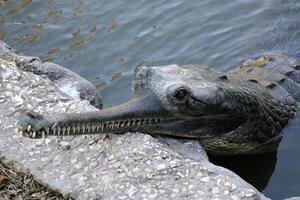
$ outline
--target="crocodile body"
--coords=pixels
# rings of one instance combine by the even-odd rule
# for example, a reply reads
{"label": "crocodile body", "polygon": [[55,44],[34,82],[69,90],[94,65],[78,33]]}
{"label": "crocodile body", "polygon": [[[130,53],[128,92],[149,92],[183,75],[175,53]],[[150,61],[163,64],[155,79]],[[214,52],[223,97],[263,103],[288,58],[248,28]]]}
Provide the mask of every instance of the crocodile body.
{"label": "crocodile body", "polygon": [[18,122],[19,130],[25,137],[38,138],[49,135],[69,135],[134,132],[144,132],[154,135],[158,134],[172,136],[197,139],[209,153],[219,155],[260,153],[270,151],[274,151],[281,138],[281,132],[295,114],[300,97],[300,64],[297,60],[281,55],[270,55],[244,62],[240,67],[226,73],[216,71],[200,65],[191,65],[181,66],[173,65],[158,67],[147,67],[143,66],[136,69],[133,84],[134,96],[129,102],[92,113],[65,113],[43,114],[30,111],[25,113]]}

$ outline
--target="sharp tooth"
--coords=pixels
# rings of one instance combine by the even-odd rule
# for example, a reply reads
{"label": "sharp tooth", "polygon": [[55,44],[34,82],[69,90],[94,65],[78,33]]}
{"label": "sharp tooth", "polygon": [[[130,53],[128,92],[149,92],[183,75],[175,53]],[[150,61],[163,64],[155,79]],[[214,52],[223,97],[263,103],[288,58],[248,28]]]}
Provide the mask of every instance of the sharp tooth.
{"label": "sharp tooth", "polygon": [[31,129],[31,125],[28,125],[27,128],[28,133]]}
{"label": "sharp tooth", "polygon": [[45,139],[45,133],[46,132],[42,131],[42,138]]}
{"label": "sharp tooth", "polygon": [[131,126],[130,125],[130,121],[127,122],[127,127]]}
{"label": "sharp tooth", "polygon": [[19,131],[20,136],[23,136],[23,131],[21,131],[23,130]]}
{"label": "sharp tooth", "polygon": [[62,129],[62,134],[64,137],[66,129],[64,126]]}
{"label": "sharp tooth", "polygon": [[36,131],[33,131],[32,136],[32,138],[35,138],[36,136]]}
{"label": "sharp tooth", "polygon": [[57,134],[56,133],[56,127],[54,125],[52,128],[53,135]]}
{"label": "sharp tooth", "polygon": [[96,127],[96,132],[100,131],[99,130],[101,125],[99,124],[97,124]]}
{"label": "sharp tooth", "polygon": [[76,127],[74,125],[72,128],[72,132],[74,135],[76,131]]}
{"label": "sharp tooth", "polygon": [[104,124],[101,124],[101,129],[103,132],[104,128]]}
{"label": "sharp tooth", "polygon": [[57,132],[57,136],[59,136],[60,135],[61,127],[56,128],[58,129]]}
{"label": "sharp tooth", "polygon": [[91,132],[91,128],[89,123],[87,126],[87,130],[89,134]]}
{"label": "sharp tooth", "polygon": [[72,128],[68,127],[67,130],[67,135],[70,135],[70,129]]}
{"label": "sharp tooth", "polygon": [[116,122],[115,124],[115,128],[119,128],[119,122]]}
{"label": "sharp tooth", "polygon": [[92,132],[96,131],[95,130],[95,125],[93,123],[91,130],[92,128]]}
{"label": "sharp tooth", "polygon": [[77,127],[77,133],[80,133],[80,129],[81,129],[79,124]]}
{"label": "sharp tooth", "polygon": [[46,130],[47,135],[49,135],[50,130],[49,126]]}
{"label": "sharp tooth", "polygon": [[82,128],[82,133],[85,133],[85,125],[83,125]]}

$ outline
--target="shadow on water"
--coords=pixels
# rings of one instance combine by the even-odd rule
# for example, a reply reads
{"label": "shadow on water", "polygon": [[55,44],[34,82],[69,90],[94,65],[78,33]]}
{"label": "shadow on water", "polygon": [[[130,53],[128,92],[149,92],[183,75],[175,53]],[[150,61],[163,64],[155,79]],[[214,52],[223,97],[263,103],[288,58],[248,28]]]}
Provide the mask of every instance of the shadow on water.
{"label": "shadow on water", "polygon": [[233,171],[253,186],[260,191],[263,191],[266,187],[274,171],[276,165],[277,159],[277,151],[275,152],[255,155],[235,156],[209,156],[209,160],[213,163],[224,167]]}

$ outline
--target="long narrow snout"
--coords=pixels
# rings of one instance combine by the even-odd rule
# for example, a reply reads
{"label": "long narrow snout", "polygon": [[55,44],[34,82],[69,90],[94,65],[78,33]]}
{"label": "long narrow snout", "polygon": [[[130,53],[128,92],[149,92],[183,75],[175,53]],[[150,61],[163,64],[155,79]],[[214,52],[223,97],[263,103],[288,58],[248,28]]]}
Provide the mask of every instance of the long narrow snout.
{"label": "long narrow snout", "polygon": [[23,114],[18,122],[18,126],[20,133],[24,136],[31,138],[40,138],[44,136],[51,135],[61,136],[74,135],[104,133],[124,133],[130,131],[140,131],[149,129],[151,127],[159,126],[159,124],[167,120],[171,120],[170,116],[164,115],[164,109],[157,100],[149,98],[135,98],[125,103],[96,112],[76,113],[67,113],[41,114],[30,111]]}

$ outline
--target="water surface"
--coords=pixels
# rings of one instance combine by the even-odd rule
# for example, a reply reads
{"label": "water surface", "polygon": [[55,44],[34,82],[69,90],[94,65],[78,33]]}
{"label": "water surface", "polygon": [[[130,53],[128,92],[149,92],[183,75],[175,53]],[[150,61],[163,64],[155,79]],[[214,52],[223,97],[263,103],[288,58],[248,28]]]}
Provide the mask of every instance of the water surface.
{"label": "water surface", "polygon": [[[105,106],[114,105],[128,100],[131,96],[130,83],[134,68],[139,65],[192,64],[203,64],[219,70],[226,71],[237,66],[243,61],[262,54],[273,53],[283,53],[300,59],[300,2],[296,0],[254,0],[250,1],[240,0],[222,2],[217,0],[190,1],[178,0],[132,0],[128,1],[92,0],[65,1],[51,0],[46,1],[30,0],[13,1],[0,9],[0,38],[25,54],[39,56],[42,60],[56,62],[76,72],[86,78],[98,87],[103,96]],[[284,132],[284,138],[279,147],[278,154],[263,158],[247,159],[254,165],[244,165],[244,158],[235,158],[233,162],[239,165],[238,173],[242,169],[247,172],[246,176],[251,179],[256,187],[262,190],[265,195],[275,199],[300,195],[300,142],[299,129],[300,119],[296,118]],[[257,178],[264,176],[264,181]]]}

